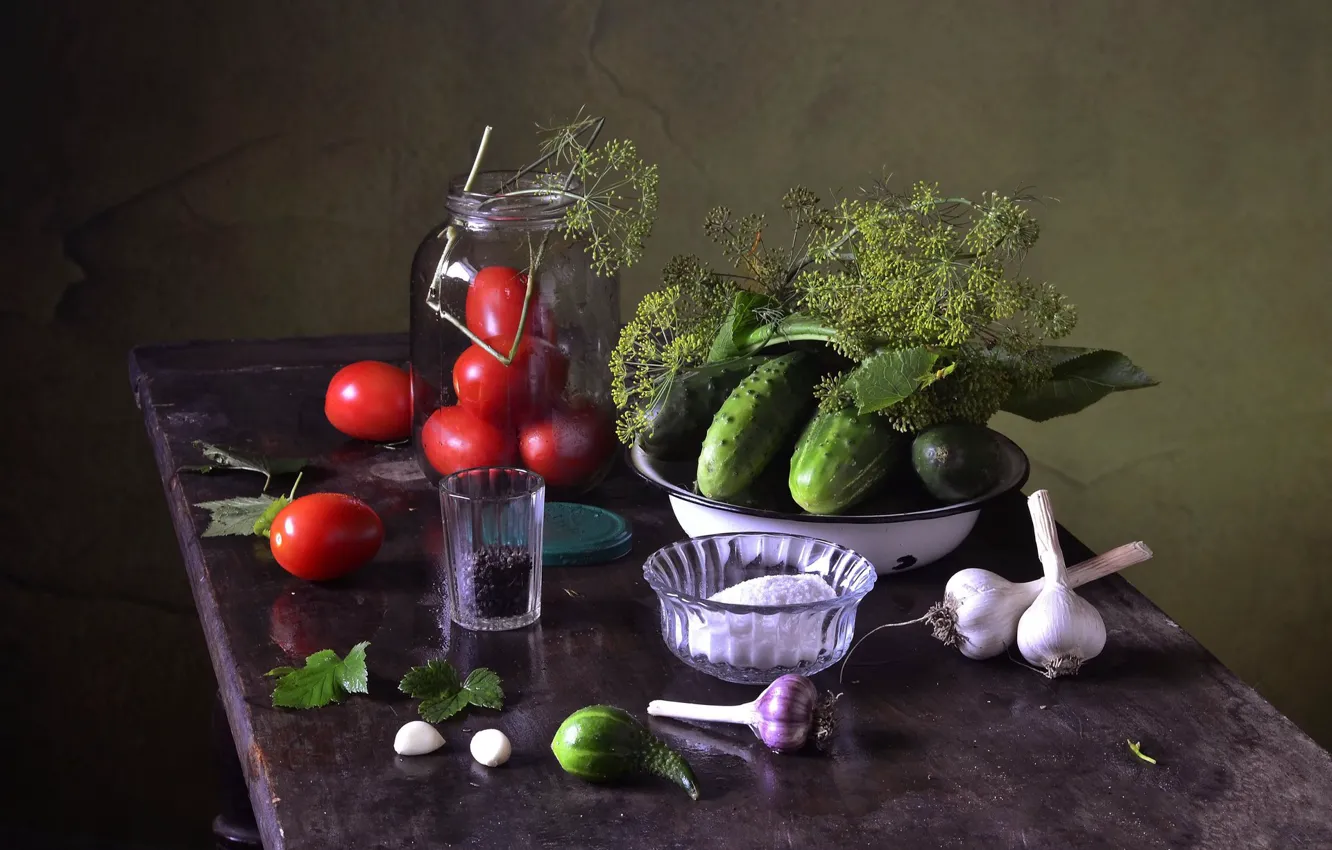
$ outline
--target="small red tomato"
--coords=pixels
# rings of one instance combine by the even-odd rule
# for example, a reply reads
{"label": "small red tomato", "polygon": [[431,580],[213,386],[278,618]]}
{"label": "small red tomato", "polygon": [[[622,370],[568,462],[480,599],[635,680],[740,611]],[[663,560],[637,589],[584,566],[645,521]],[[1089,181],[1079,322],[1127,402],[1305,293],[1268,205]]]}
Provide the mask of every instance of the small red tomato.
{"label": "small red tomato", "polygon": [[508,466],[514,462],[516,454],[512,434],[456,405],[438,409],[428,418],[422,429],[421,442],[427,459],[440,475],[447,475],[459,470],[483,466]]}
{"label": "small red tomato", "polygon": [[[475,343],[462,353],[455,362],[453,372],[454,389],[460,405],[477,415],[499,425],[517,423],[546,411],[562,391],[568,372],[568,360],[558,348],[545,340],[525,335],[520,343],[513,361],[507,366]],[[502,354],[507,354],[512,346],[512,335],[488,338],[486,343]]]}
{"label": "small red tomato", "polygon": [[[507,336],[511,339],[518,329],[528,278],[516,269],[502,266],[489,266],[479,270],[469,286],[466,299],[465,316],[467,328],[484,340],[494,336]],[[550,304],[541,299],[539,291],[534,290],[528,306],[528,326],[536,335],[551,341],[555,340],[555,322]]]}
{"label": "small red tomato", "polygon": [[519,433],[519,450],[524,467],[542,476],[548,485],[554,487],[575,487],[583,485],[597,473],[613,451],[613,431],[608,414],[590,404],[585,403],[558,407],[547,417],[527,424]]}
{"label": "small red tomato", "polygon": [[342,433],[357,439],[379,442],[395,441],[411,436],[411,381],[406,371],[388,363],[377,361],[360,361],[344,367],[335,374],[328,387],[325,400],[325,414],[331,424]]}
{"label": "small red tomato", "polygon": [[295,499],[278,513],[270,530],[270,548],[279,565],[295,576],[312,581],[330,580],[347,574],[366,564],[379,550],[384,534],[383,524],[374,510],[355,498],[339,493],[317,493]]}

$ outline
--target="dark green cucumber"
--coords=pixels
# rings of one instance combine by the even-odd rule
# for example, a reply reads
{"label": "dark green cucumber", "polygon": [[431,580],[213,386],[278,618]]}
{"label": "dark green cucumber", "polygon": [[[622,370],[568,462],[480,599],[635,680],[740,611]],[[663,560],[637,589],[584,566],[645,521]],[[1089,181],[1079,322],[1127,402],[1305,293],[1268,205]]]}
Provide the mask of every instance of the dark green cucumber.
{"label": "dark green cucumber", "polygon": [[946,424],[933,427],[917,435],[912,446],[912,462],[918,476],[931,495],[943,501],[962,501],[978,497],[996,485],[1003,472],[1003,457],[999,443],[993,432],[983,426],[968,424]]}
{"label": "dark green cucumber", "polygon": [[705,436],[697,467],[697,483],[700,493],[710,498],[724,500],[741,493],[756,480],[783,445],[797,432],[814,403],[813,390],[819,375],[818,361],[802,352],[793,352],[769,360],[755,368],[729,395],[716,414]]}
{"label": "dark green cucumber", "polygon": [[869,496],[902,461],[901,436],[893,431],[885,418],[874,413],[860,414],[850,407],[833,413],[820,412],[809,421],[790,460],[789,487],[792,498],[806,511],[816,514],[838,514]]}
{"label": "dark green cucumber", "polygon": [[696,457],[713,417],[731,392],[753,369],[770,358],[765,355],[733,359],[690,370],[675,377],[664,399],[653,409],[649,429],[639,440],[639,444],[647,453],[664,460],[677,460]]}
{"label": "dark green cucumber", "polygon": [[565,719],[555,734],[551,748],[564,770],[587,781],[610,782],[633,775],[650,774],[669,780],[686,791],[693,800],[699,799],[699,790],[691,768],[685,759],[652,734],[627,711],[614,706],[594,705],[578,710]]}

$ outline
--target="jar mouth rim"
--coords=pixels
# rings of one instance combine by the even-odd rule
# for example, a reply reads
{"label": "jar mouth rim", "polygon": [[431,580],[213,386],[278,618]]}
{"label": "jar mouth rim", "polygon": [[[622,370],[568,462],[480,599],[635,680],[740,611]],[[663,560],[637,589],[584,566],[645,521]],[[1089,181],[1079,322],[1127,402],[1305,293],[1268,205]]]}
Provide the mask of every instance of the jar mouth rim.
{"label": "jar mouth rim", "polygon": [[569,182],[567,191],[563,187],[568,174],[539,170],[530,171],[513,180],[514,170],[489,170],[478,172],[473,180],[472,189],[463,191],[468,174],[457,175],[449,183],[447,205],[448,211],[462,218],[478,221],[544,222],[561,219],[577,199],[568,194],[582,189],[576,177]]}

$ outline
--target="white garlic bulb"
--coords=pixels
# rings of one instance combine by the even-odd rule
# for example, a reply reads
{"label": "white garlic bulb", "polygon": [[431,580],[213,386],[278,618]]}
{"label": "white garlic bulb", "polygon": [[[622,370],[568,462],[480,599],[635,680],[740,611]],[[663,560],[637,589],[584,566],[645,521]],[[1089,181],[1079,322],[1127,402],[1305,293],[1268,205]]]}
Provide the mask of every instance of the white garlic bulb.
{"label": "white garlic bulb", "polygon": [[951,610],[955,644],[964,656],[978,660],[988,659],[1004,652],[1014,641],[1018,620],[1039,594],[1041,581],[1013,583],[988,570],[969,568],[955,573],[945,585],[945,606]]}
{"label": "white garlic bulb", "polygon": [[1096,656],[1103,650],[1106,640],[1106,630],[1103,619],[1094,606],[1076,594],[1070,585],[1047,491],[1039,490],[1028,499],[1035,532],[1037,547],[1044,574],[1041,588],[1036,598],[1018,620],[1017,646],[1024,658],[1052,678],[1077,673],[1084,662]]}

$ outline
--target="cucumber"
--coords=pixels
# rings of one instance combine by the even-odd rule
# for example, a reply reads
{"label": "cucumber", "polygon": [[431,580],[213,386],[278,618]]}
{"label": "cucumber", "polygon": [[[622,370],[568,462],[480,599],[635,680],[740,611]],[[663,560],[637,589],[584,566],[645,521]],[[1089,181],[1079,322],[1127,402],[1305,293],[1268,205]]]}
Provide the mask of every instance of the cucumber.
{"label": "cucumber", "polygon": [[725,500],[743,492],[756,479],[790,437],[794,435],[814,404],[813,390],[819,374],[818,361],[802,352],[793,352],[769,360],[756,368],[731,392],[714,417],[705,436],[698,460],[697,483],[700,493],[710,498]]}
{"label": "cucumber", "polygon": [[893,431],[885,418],[874,413],[860,414],[850,407],[833,413],[820,412],[810,420],[800,438],[790,462],[789,485],[791,496],[805,510],[814,514],[837,514],[868,497],[902,461],[902,437]]}
{"label": "cucumber", "polygon": [[653,410],[649,430],[639,438],[639,445],[649,454],[664,460],[678,460],[696,457],[713,417],[733,389],[756,367],[770,358],[766,356],[753,356],[724,361],[684,372],[674,379],[665,397]]}
{"label": "cucumber", "polygon": [[789,471],[788,464],[780,461],[785,457],[789,458],[795,446],[795,441],[791,439],[786,441],[778,450],[773,459],[750,485],[734,495],[728,498],[728,503],[739,506],[790,514],[797,514],[802,510],[791,498],[787,482]]}
{"label": "cucumber", "polygon": [[993,432],[984,426],[960,423],[935,426],[917,435],[912,445],[912,460],[915,471],[930,494],[939,500],[951,502],[968,500],[982,495],[997,484],[1003,472],[1003,455],[998,441]]}
{"label": "cucumber", "polygon": [[652,734],[628,712],[617,707],[605,705],[594,705],[578,710],[565,719],[555,734],[551,748],[562,767],[567,772],[591,782],[611,782],[621,778],[643,774],[651,774],[668,780],[685,790],[693,800],[699,799],[699,791],[692,769],[685,759]]}

